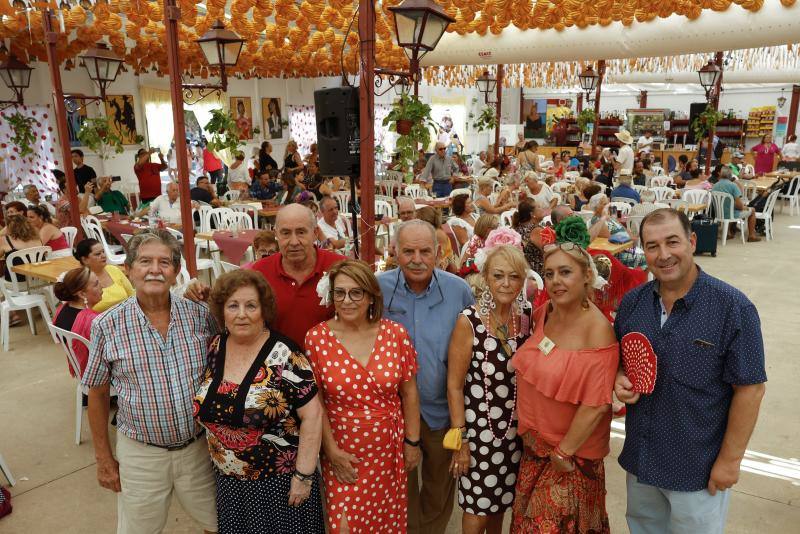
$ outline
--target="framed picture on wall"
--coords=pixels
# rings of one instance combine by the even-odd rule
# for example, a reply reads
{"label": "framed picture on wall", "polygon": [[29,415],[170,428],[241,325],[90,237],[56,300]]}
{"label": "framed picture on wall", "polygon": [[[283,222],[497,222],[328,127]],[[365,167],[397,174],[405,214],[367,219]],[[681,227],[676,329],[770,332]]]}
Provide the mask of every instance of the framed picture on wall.
{"label": "framed picture on wall", "polygon": [[522,104],[521,115],[521,120],[524,124],[524,139],[542,138],[546,138],[546,125],[548,100],[544,99],[524,99]]}
{"label": "framed picture on wall", "polygon": [[283,124],[281,102],[281,98],[262,98],[262,113],[263,127],[262,131],[266,139],[283,139]]}
{"label": "framed picture on wall", "polygon": [[105,102],[105,111],[112,131],[121,137],[123,144],[136,144],[136,138],[137,134],[134,107],[133,95],[107,95]]}
{"label": "framed picture on wall", "polygon": [[251,99],[248,97],[230,97],[230,110],[236,122],[239,132],[239,140],[248,140],[253,138],[253,124]]}

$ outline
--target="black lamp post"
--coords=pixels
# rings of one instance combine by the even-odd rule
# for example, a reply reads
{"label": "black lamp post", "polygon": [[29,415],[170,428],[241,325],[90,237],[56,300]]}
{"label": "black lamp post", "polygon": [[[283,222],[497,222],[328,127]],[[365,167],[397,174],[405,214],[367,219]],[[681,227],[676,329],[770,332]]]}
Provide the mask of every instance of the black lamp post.
{"label": "black lamp post", "polygon": [[592,93],[595,92],[599,79],[599,75],[594,71],[593,67],[590,65],[583,69],[583,70],[578,76],[581,87],[586,95],[587,102],[593,101]]}
{"label": "black lamp post", "polygon": [[[220,75],[220,84],[182,84],[184,100],[188,103],[193,104],[215,93],[219,94],[227,90],[227,75],[226,68],[235,66],[238,61],[244,42],[236,33],[226,28],[221,20],[217,20],[210,29],[196,41],[199,45],[209,66],[218,68]],[[197,91],[198,98],[194,98]]]}
{"label": "black lamp post", "polygon": [[7,87],[13,91],[16,99],[9,101],[0,101],[3,108],[14,105],[20,105],[24,103],[23,93],[30,85],[30,81],[32,68],[12,54],[9,54],[6,60],[0,66],[0,76]]}
{"label": "black lamp post", "polygon": [[497,83],[497,79],[491,76],[488,71],[484,71],[482,75],[476,80],[476,85],[479,91],[484,95],[485,103],[488,104],[495,103],[490,101],[489,95],[494,93],[496,89]]}
{"label": "black lamp post", "polygon": [[721,75],[721,70],[714,60],[709,60],[709,62],[698,71],[700,83],[704,90],[707,102],[710,102],[713,93],[716,87],[717,82]]}

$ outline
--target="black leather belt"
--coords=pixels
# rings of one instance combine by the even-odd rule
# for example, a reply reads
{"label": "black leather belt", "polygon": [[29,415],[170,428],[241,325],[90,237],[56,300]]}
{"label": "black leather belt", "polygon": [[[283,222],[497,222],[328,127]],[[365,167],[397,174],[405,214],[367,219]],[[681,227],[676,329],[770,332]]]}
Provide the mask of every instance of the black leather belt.
{"label": "black leather belt", "polygon": [[184,449],[194,442],[203,437],[205,433],[205,429],[202,429],[197,435],[190,439],[186,441],[182,442],[178,444],[168,445],[162,445],[147,443],[147,445],[155,447],[169,451],[178,451]]}

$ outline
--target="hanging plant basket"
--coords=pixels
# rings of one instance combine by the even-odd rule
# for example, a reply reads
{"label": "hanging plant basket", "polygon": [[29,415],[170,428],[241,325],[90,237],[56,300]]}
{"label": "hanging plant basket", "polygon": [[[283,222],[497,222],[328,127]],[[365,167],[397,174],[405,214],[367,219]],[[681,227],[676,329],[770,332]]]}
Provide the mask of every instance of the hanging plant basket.
{"label": "hanging plant basket", "polygon": [[411,132],[414,122],[410,120],[404,120],[402,119],[397,121],[396,126],[396,132],[401,135],[407,135]]}
{"label": "hanging plant basket", "polygon": [[106,160],[114,153],[119,154],[123,152],[123,142],[122,138],[111,130],[107,117],[99,117],[97,118],[85,119],[77,134],[78,139],[84,147],[85,146],[96,153],[101,159]]}

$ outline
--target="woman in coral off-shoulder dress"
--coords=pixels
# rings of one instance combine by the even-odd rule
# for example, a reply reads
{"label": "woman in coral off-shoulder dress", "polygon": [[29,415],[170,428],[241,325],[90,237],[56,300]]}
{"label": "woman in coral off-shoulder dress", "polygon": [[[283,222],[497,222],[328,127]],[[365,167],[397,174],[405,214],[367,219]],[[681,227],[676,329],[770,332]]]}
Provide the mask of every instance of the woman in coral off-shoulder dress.
{"label": "woman in coral off-shoulder dress", "polygon": [[603,459],[609,452],[612,389],[619,358],[619,347],[611,325],[600,310],[589,300],[597,276],[589,254],[574,242],[565,242],[545,246],[543,279],[550,301],[534,311],[535,327],[530,337],[511,359],[517,375],[518,431],[523,440],[524,450],[517,480],[511,533],[554,532],[573,534],[601,534],[610,532],[605,505],[605,477]]}
{"label": "woman in coral off-shoulder dress", "polygon": [[416,354],[406,331],[401,325],[381,318],[383,299],[378,283],[370,267],[362,261],[349,260],[336,264],[320,281],[318,292],[323,299],[333,301],[336,312],[334,318],[310,328],[305,341],[306,351],[322,395],[326,414],[323,418],[323,452],[322,463],[329,533],[350,532],[354,534],[405,533],[407,528],[407,472],[418,464],[421,454],[419,446],[420,432],[419,402],[416,383]]}

